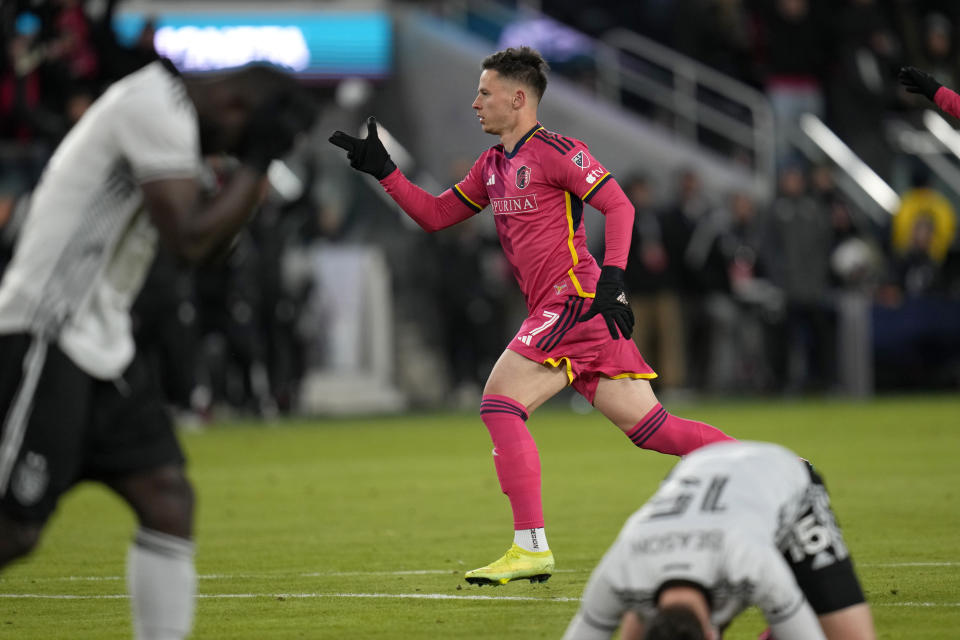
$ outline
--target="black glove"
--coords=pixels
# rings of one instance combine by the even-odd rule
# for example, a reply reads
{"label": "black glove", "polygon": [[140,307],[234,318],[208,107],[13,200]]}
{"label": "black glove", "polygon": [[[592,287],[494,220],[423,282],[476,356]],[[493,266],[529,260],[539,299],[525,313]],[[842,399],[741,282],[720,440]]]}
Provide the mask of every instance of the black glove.
{"label": "black glove", "polygon": [[932,76],[924,72],[913,67],[903,67],[899,70],[898,77],[899,81],[906,89],[909,92],[923,95],[933,102],[936,93],[942,85],[935,80]]}
{"label": "black glove", "polygon": [[293,147],[297,136],[310,128],[316,118],[317,110],[314,103],[302,90],[284,90],[263,101],[252,113],[241,141],[238,157],[241,162],[264,174],[272,160],[285,156]]}
{"label": "black glove", "polygon": [[619,339],[618,330],[624,339],[631,339],[634,322],[633,313],[628,303],[624,286],[624,270],[614,266],[604,266],[601,271],[601,275],[598,281],[594,300],[586,314],[580,318],[578,322],[586,322],[598,314],[602,315],[613,339]]}
{"label": "black glove", "polygon": [[347,155],[351,167],[374,176],[380,181],[396,169],[396,165],[390,158],[378,136],[376,120],[372,115],[367,120],[368,136],[364,139],[358,138],[348,135],[341,131],[335,131],[329,139],[331,143],[347,151]]}

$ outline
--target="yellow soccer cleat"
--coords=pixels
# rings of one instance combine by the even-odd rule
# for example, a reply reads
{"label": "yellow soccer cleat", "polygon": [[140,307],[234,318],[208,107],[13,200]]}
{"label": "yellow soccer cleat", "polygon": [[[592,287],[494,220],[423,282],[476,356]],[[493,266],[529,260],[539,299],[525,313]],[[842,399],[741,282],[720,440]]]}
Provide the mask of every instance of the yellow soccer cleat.
{"label": "yellow soccer cleat", "polygon": [[555,565],[552,551],[532,552],[513,544],[504,556],[487,566],[466,572],[465,579],[470,584],[499,586],[507,583],[512,580],[527,579],[532,583],[537,582],[544,582],[550,578]]}

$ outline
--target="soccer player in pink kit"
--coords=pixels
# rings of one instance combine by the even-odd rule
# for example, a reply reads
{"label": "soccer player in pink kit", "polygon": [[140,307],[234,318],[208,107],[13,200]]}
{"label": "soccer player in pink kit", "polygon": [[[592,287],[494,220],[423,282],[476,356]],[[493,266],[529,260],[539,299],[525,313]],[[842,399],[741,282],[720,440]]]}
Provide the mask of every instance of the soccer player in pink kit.
{"label": "soccer player in pink kit", "polygon": [[[636,446],[680,456],[708,443],[732,439],[710,425],[673,416],[660,406],[648,381],[657,375],[644,361],[631,338],[633,319],[622,282],[629,249],[634,209],[616,181],[581,141],[548,131],[538,122],[537,107],[546,87],[546,63],[537,51],[523,46],[494,53],[483,61],[477,96],[472,106],[484,131],[500,137],[500,142],[482,154],[464,179],[436,198],[414,185],[395,167],[378,138],[375,119],[368,119],[368,137],[361,140],[336,131],[329,141],[346,150],[352,167],[376,176],[389,195],[425,230],[433,232],[463,221],[490,206],[503,249],[527,302],[529,315],[494,367],[485,386],[480,413],[494,443],[493,457],[501,488],[510,500],[514,519],[514,543],[504,556],[487,566],[465,573],[468,583],[501,585],[516,579],[543,581],[550,577],[555,563],[545,535],[541,496],[541,468],[537,447],[525,424],[533,410],[570,384],[628,436]],[[606,253],[602,270],[587,250],[582,215],[585,201],[605,214]]]}

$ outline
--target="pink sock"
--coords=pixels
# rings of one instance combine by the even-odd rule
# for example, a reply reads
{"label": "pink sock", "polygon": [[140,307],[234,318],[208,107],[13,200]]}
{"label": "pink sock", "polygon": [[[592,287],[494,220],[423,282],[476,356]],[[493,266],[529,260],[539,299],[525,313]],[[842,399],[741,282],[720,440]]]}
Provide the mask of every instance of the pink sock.
{"label": "pink sock", "polygon": [[718,429],[702,422],[680,418],[669,414],[658,402],[637,425],[626,434],[636,446],[668,454],[682,456],[704,445],[725,440],[735,440]]}
{"label": "pink sock", "polygon": [[494,461],[502,492],[508,496],[513,512],[515,530],[544,527],[541,494],[541,467],[537,447],[525,424],[527,417],[524,406],[509,397],[498,395],[483,395],[480,411],[482,420],[489,430],[494,446]]}

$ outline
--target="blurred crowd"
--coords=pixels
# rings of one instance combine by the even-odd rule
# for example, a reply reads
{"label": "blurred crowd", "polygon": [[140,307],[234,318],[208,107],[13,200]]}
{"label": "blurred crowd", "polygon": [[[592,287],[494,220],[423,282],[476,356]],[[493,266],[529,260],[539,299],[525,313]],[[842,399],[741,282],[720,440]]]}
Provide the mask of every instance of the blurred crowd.
{"label": "blurred crowd", "polygon": [[[653,0],[638,3],[542,1],[540,9],[593,37],[614,26],[628,26],[768,93],[783,132],[801,110],[819,114],[878,173],[897,187],[901,210],[884,222],[864,213],[837,188],[829,165],[811,163],[787,144],[778,154],[778,182],[774,199],[762,203],[746,192],[716,193],[706,188],[694,167],[678,170],[669,184],[651,179],[642,164],[617,178],[637,209],[627,277],[636,321],[634,339],[659,375],[660,390],[758,394],[838,391],[846,302],[864,301],[877,388],[956,388],[960,383],[960,261],[955,235],[957,195],[918,164],[901,158],[882,133],[887,117],[916,119],[923,103],[897,89],[895,69],[906,62],[927,70],[948,86],[957,86],[960,56],[952,31],[960,26],[960,7],[951,2],[848,0]],[[398,385],[419,405],[475,400],[491,366],[526,313],[489,222],[481,217],[430,236],[383,212],[387,205],[338,159],[325,155],[325,137],[318,132],[309,150],[290,160],[299,184],[292,195],[274,185],[255,224],[241,235],[227,259],[189,271],[162,252],[133,314],[140,347],[153,357],[172,405],[202,419],[221,406],[265,416],[297,409],[301,380],[323,356],[316,353],[325,315],[311,303],[315,285],[304,260],[322,242],[381,245],[390,264],[395,310]],[[116,79],[155,59],[152,22],[133,43],[119,44],[109,23],[118,2],[22,1],[0,4],[0,274],[8,258],[28,196],[53,148],[97,96]],[[317,132],[355,126],[358,88],[345,84],[316,89],[325,111]],[[208,162],[211,191],[231,163],[215,157]],[[444,186],[462,178],[466,165],[436,178]]]}
{"label": "blurred crowd", "polygon": [[[888,226],[874,224],[838,191],[826,166],[806,167],[798,163],[781,168],[776,197],[768,205],[758,205],[748,194],[733,192],[721,201],[705,193],[695,172],[682,169],[664,205],[658,205],[657,188],[641,175],[626,180],[625,189],[638,210],[628,274],[637,325],[634,337],[659,370],[665,387],[704,389],[720,393],[842,391],[838,372],[845,345],[838,342],[845,300],[863,300],[871,321],[876,381],[880,387],[955,387],[960,353],[953,328],[960,318],[960,253],[950,248],[956,215],[949,201],[917,175],[917,186],[904,193],[901,209]],[[930,305],[942,301],[944,315],[930,314]]]}
{"label": "blurred crowd", "polygon": [[50,152],[106,86],[157,57],[153,48],[152,25],[146,25],[139,39],[131,46],[121,46],[110,23],[118,0],[108,0],[99,4],[100,12],[91,16],[82,0],[54,0],[43,2],[14,0],[0,4],[0,94],[0,161],[5,191],[28,188],[36,181]]}
{"label": "blurred crowd", "polygon": [[893,154],[881,133],[884,120],[892,110],[909,117],[923,101],[899,91],[895,73],[900,66],[912,65],[926,70],[947,86],[957,86],[960,61],[954,33],[960,18],[960,4],[946,0],[655,0],[649,2],[621,3],[602,0],[589,4],[564,0],[545,0],[539,4],[548,15],[597,37],[615,27],[625,27],[651,38],[766,93],[773,108],[777,125],[779,158],[790,156],[789,133],[801,113],[811,113],[825,120],[883,179],[891,179]]}
{"label": "blurred crowd", "polygon": [[[311,336],[299,334],[297,325],[310,285],[301,277],[282,283],[282,256],[290,246],[317,236],[316,222],[304,209],[305,197],[282,198],[272,191],[253,225],[246,227],[225,259],[190,270],[162,248],[132,313],[138,347],[152,359],[171,404],[187,418],[208,419],[215,406],[268,416],[292,408],[304,365],[304,344]],[[31,191],[53,149],[99,95],[116,80],[159,58],[154,45],[155,24],[149,19],[132,43],[120,43],[111,25],[119,1],[84,2],[80,0],[22,1],[0,3],[0,198],[0,276],[10,257]],[[214,193],[226,172],[235,168],[227,158],[208,158],[206,180],[208,192]]]}

